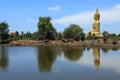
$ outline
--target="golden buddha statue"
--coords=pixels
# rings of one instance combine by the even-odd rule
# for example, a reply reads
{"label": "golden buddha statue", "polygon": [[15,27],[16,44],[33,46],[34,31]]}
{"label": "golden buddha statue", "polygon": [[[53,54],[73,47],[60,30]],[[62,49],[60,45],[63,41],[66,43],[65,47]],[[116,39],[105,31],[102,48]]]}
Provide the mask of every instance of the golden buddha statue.
{"label": "golden buddha statue", "polygon": [[99,21],[100,17],[100,15],[98,11],[98,7],[96,10],[96,13],[94,15],[94,19],[95,21]]}
{"label": "golden buddha statue", "polygon": [[100,35],[100,23],[99,18],[100,20],[100,15],[98,11],[98,7],[96,10],[96,13],[94,15],[94,21],[92,25],[93,29],[92,31],[88,32],[87,35],[88,37],[88,33],[92,33],[91,34],[99,37]]}

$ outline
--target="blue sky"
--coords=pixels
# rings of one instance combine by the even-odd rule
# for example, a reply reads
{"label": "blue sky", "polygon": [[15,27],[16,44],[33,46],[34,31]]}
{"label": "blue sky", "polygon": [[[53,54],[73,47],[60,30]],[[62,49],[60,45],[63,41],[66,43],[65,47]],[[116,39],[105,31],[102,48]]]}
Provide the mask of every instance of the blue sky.
{"label": "blue sky", "polygon": [[88,32],[88,31],[92,30],[92,24],[94,21],[93,16],[97,7],[98,8],[101,15],[100,21],[101,23],[101,28],[100,26],[101,32],[106,31],[110,32],[111,33],[120,33],[120,0],[81,0],[0,0],[0,22],[5,21],[9,24],[10,33],[11,32],[18,31],[20,32],[22,31],[26,32],[28,31],[33,32],[37,31],[37,26],[38,18],[41,16],[49,16],[52,18],[52,22],[57,31],[62,31],[70,24],[77,24],[84,29],[84,32]]}

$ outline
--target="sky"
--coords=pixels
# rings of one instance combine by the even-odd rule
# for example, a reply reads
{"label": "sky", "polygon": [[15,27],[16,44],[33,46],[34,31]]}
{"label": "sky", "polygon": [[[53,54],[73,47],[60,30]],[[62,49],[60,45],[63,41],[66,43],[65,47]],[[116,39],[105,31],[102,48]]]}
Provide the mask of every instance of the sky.
{"label": "sky", "polygon": [[94,21],[93,17],[97,7],[99,9],[100,17],[100,28],[101,34],[103,31],[107,31],[110,33],[115,33],[119,34],[120,32],[120,0],[0,0],[0,22],[6,21],[9,25],[9,28],[10,32],[14,32],[17,31],[22,32],[20,31],[28,32],[28,31],[32,32],[36,32],[38,28],[37,29],[37,24],[40,16],[41,17],[45,17],[50,16],[52,19],[53,26],[55,27],[58,32],[63,32],[65,28],[66,28],[71,24],[76,24],[83,28],[85,33],[91,31],[92,29],[92,25]]}

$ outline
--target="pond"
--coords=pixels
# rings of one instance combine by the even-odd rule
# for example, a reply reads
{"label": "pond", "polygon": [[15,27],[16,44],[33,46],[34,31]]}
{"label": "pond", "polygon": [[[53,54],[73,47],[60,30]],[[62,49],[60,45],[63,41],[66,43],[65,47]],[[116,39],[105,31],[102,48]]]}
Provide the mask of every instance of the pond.
{"label": "pond", "polygon": [[28,46],[24,47],[0,47],[0,80],[120,80],[120,50],[118,49],[110,49],[110,50],[106,48],[88,48],[72,47],[68,46],[62,47],[57,47],[45,46],[33,47]]}

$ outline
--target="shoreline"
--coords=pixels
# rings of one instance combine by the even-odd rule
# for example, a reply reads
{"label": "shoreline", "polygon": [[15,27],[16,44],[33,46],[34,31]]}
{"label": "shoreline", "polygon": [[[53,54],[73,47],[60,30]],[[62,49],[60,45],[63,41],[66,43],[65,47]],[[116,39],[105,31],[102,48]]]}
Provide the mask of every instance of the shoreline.
{"label": "shoreline", "polygon": [[120,41],[119,41],[115,44],[112,43],[112,41],[108,41],[107,43],[102,42],[104,41],[91,40],[79,41],[67,42],[63,42],[60,40],[52,40],[47,42],[43,41],[29,40],[17,40],[15,41],[11,41],[10,43],[6,44],[0,44],[0,46],[69,46],[84,47],[102,47],[100,48],[105,47],[115,47],[120,48]]}

